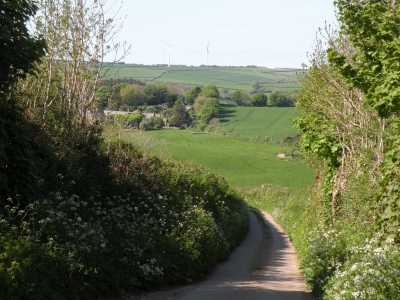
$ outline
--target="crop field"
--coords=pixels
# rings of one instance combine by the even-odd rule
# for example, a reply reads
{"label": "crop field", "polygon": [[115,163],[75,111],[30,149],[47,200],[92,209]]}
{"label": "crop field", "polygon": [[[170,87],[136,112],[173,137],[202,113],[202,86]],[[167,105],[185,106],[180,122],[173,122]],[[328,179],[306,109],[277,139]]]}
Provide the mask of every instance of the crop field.
{"label": "crop field", "polygon": [[[212,171],[221,175],[234,187],[258,187],[266,183],[278,186],[298,188],[310,186],[314,178],[314,173],[303,161],[278,158],[277,156],[281,150],[279,145],[260,144],[236,140],[211,134],[192,134],[190,130],[159,130],[146,132],[157,140],[165,144],[169,154],[178,159],[191,161],[198,165],[204,166]],[[121,137],[129,141],[134,140],[136,135],[141,132],[130,130],[121,131]],[[283,151],[289,152],[293,149],[284,146]]]}
{"label": "crop field", "polygon": [[256,68],[234,67],[198,67],[176,66],[166,67],[168,66],[148,66],[124,64],[119,64],[114,66],[106,73],[105,78],[113,78],[126,79],[131,78],[146,81],[165,83],[183,83],[191,86],[196,85],[205,85],[209,83],[215,84],[219,89],[236,90],[246,90],[252,87],[255,82],[259,82],[268,91],[289,92],[298,89],[296,73],[302,71],[297,69],[278,69]]}
{"label": "crop field", "polygon": [[223,106],[221,112],[221,120],[219,125],[228,128],[233,132],[250,138],[256,135],[263,137],[268,136],[271,142],[279,141],[288,136],[293,136],[297,133],[293,126],[293,121],[297,116],[298,114],[295,108],[291,107],[249,107],[227,106]]}
{"label": "crop field", "polygon": [[159,153],[165,153],[178,159],[188,160],[208,168],[212,171],[225,177],[232,186],[239,187],[256,187],[266,183],[286,187],[300,188],[310,185],[314,178],[314,172],[303,161],[287,158],[279,158],[278,154],[282,152],[289,156],[294,151],[292,147],[285,146],[281,147],[277,142],[288,136],[296,134],[292,121],[297,115],[296,108],[265,108],[224,106],[222,116],[222,121],[219,125],[232,129],[232,132],[250,138],[257,135],[270,137],[272,144],[262,144],[238,140],[213,134],[193,134],[191,130],[170,130],[146,131],[124,130],[120,131],[120,137],[136,144],[138,139],[144,139],[143,135],[153,137],[152,141],[146,140],[148,150],[154,149]]}

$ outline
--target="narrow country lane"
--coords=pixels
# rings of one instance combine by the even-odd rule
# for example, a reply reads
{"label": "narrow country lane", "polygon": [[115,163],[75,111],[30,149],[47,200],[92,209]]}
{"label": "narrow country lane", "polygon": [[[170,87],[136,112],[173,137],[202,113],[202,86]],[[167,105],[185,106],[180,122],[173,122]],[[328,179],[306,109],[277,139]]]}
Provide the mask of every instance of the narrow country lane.
{"label": "narrow country lane", "polygon": [[309,300],[313,299],[304,282],[304,278],[300,272],[296,254],[293,246],[284,232],[274,221],[269,214],[256,210],[251,210],[250,217],[250,228],[249,232],[242,242],[231,255],[229,259],[218,267],[210,277],[203,281],[190,285],[168,290],[160,291],[144,295],[127,297],[123,299],[159,300],[163,299],[182,300],[240,300],[256,300],[260,299],[277,300]]}

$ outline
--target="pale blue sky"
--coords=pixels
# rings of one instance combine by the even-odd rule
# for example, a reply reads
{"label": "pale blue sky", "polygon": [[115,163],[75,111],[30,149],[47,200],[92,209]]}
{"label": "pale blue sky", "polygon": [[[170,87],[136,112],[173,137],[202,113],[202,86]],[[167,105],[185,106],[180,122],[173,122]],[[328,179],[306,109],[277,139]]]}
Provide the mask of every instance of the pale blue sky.
{"label": "pale blue sky", "polygon": [[206,49],[209,42],[209,65],[230,66],[237,66],[254,65],[268,67],[287,67],[300,68],[302,63],[307,63],[306,54],[312,51],[318,27],[325,27],[325,21],[331,23],[335,21],[333,0],[195,0],[125,0],[121,11],[120,16],[127,15],[124,27],[118,35],[118,40],[125,40],[132,45],[130,54],[123,60],[127,63],[150,64],[168,63],[168,48],[163,41],[171,45],[171,64],[197,65],[206,64]]}

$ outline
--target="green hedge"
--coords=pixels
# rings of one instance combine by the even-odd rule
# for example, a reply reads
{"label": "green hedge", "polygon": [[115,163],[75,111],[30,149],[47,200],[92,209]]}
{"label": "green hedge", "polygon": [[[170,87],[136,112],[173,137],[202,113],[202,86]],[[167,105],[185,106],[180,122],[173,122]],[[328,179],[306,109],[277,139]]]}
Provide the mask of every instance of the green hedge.
{"label": "green hedge", "polygon": [[90,195],[73,193],[81,183],[59,174],[57,178],[61,187],[26,206],[20,205],[18,197],[9,198],[0,222],[0,298],[7,299],[94,299],[100,296],[120,294],[129,291],[136,291],[162,285],[187,282],[205,277],[220,261],[226,258],[248,229],[248,212],[247,205],[236,192],[229,187],[226,181],[204,169],[189,164],[147,155],[122,141],[103,146],[100,157],[102,162],[106,153],[109,163],[104,172],[109,174],[112,179],[111,191],[120,191],[119,195],[111,196],[95,190],[96,185],[93,180],[87,189],[95,191]]}

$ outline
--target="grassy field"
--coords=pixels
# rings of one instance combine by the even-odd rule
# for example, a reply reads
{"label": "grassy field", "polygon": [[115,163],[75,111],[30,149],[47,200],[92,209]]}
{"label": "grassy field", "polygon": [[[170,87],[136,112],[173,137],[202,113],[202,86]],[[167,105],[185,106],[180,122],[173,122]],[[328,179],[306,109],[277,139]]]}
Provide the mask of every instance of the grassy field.
{"label": "grassy field", "polygon": [[221,118],[220,125],[230,129],[235,133],[251,138],[256,135],[260,135],[261,137],[268,136],[271,142],[276,142],[281,140],[287,136],[292,136],[297,133],[293,126],[293,121],[297,116],[298,114],[295,108],[291,107],[249,107],[227,106],[223,106],[221,112]]}
{"label": "grassy field", "polygon": [[215,84],[219,89],[234,90],[246,90],[252,87],[255,82],[259,82],[267,91],[289,92],[298,89],[297,79],[294,73],[301,70],[296,69],[278,69],[233,67],[198,67],[176,66],[166,67],[168,66],[149,66],[122,64],[118,64],[111,68],[107,73],[105,78],[131,78],[145,81],[171,83],[181,83],[189,85],[205,85],[209,83]]}
{"label": "grassy field", "polygon": [[[146,132],[153,137],[166,145],[166,149],[174,157],[178,159],[187,160],[208,168],[214,172],[223,176],[233,187],[256,187],[266,183],[278,186],[299,188],[311,185],[314,177],[313,171],[302,161],[278,158],[277,156],[281,150],[279,145],[260,144],[236,140],[211,134],[194,134],[189,130],[161,130]],[[137,131],[126,130],[121,132],[121,138],[134,141]],[[292,149],[288,147],[283,147],[283,151],[290,153]]]}
{"label": "grassy field", "polygon": [[[233,187],[256,187],[266,183],[278,186],[299,188],[309,186],[314,178],[314,172],[303,162],[299,160],[277,157],[281,150],[289,156],[294,151],[292,147],[282,147],[278,144],[263,144],[247,142],[212,134],[193,134],[191,130],[165,130],[144,132],[131,130],[123,130],[119,133],[121,138],[136,143],[140,139],[142,144],[149,150],[168,154],[178,159],[188,160],[208,168],[214,172],[224,176]],[[258,135],[263,136],[268,135],[273,142],[281,141],[284,137],[296,134],[291,119],[295,118],[297,113],[295,108],[265,108],[243,107],[224,107],[220,126],[226,126],[232,128],[233,132],[248,137]],[[149,135],[154,139],[146,139]]]}

